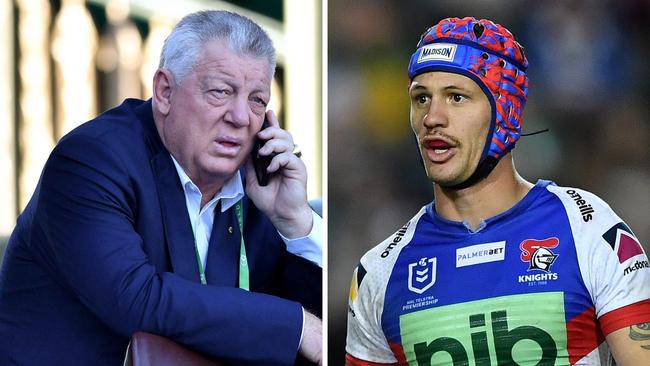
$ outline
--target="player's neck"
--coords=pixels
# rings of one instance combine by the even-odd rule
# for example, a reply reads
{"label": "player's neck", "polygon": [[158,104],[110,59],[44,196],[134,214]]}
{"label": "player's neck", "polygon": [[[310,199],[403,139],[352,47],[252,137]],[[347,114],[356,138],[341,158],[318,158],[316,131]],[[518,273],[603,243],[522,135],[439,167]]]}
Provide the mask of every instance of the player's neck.
{"label": "player's neck", "polygon": [[498,164],[489,176],[472,186],[461,190],[456,190],[434,185],[435,201],[436,212],[442,217],[449,220],[466,222],[473,229],[477,229],[484,220],[499,214],[511,208],[523,198],[534,185],[523,179],[515,169],[511,154],[507,154]]}

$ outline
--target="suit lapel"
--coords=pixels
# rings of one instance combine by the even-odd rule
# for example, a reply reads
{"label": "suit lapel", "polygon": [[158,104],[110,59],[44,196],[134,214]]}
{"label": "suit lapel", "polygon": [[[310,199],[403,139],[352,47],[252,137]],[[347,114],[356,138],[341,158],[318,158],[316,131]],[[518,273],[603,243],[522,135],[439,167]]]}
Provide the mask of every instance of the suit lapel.
{"label": "suit lapel", "polygon": [[[145,132],[145,141],[151,158],[150,162],[159,200],[167,249],[171,263],[173,272],[186,279],[196,282],[200,282],[193,234],[186,206],[184,193],[179,178],[172,161],[170,154],[162,142],[156,127],[152,111],[152,102],[150,98],[135,109],[135,114],[142,124]],[[160,250],[166,250],[162,246]]]}
{"label": "suit lapel", "polygon": [[193,234],[185,202],[185,197],[178,176],[168,152],[162,150],[151,161],[155,176],[155,180],[162,214],[165,235],[173,272],[191,281],[200,282]]}

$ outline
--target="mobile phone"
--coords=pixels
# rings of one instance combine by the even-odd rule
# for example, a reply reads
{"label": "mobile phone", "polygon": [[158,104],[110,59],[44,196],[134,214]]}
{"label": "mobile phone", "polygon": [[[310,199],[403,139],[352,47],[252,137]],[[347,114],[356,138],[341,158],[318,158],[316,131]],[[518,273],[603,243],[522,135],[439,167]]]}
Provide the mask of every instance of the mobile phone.
{"label": "mobile phone", "polygon": [[[256,137],[253,147],[252,152],[252,159],[257,179],[260,186],[264,186],[268,185],[269,176],[270,174],[266,171],[272,159],[276,155],[272,154],[267,156],[263,156],[259,155],[259,151],[262,147],[266,141]],[[261,129],[262,130],[270,126],[266,114]]]}

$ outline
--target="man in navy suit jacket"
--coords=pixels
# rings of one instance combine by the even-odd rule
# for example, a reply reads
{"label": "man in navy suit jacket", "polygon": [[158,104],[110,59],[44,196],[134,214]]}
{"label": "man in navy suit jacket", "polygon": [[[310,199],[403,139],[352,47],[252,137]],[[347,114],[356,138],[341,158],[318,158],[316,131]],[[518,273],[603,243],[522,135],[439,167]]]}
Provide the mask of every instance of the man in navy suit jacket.
{"label": "man in navy suit jacket", "polygon": [[[137,330],[163,335],[207,355],[239,365],[292,365],[298,354],[320,364],[321,322],[312,312],[320,313],[321,286],[319,221],[306,202],[306,166],[292,153],[295,146],[288,132],[281,129],[273,113],[266,111],[275,63],[274,50],[268,35],[249,19],[227,12],[198,12],[183,19],[167,38],[154,79],[153,99],[146,101],[131,99],[71,132],[58,143],[46,164],[36,191],[19,219],[8,246],[0,277],[0,365],[119,365],[130,337]],[[249,158],[255,138],[267,140],[259,154],[274,155],[267,171],[272,175],[267,186],[259,186]],[[259,132],[266,113],[272,126]]]}

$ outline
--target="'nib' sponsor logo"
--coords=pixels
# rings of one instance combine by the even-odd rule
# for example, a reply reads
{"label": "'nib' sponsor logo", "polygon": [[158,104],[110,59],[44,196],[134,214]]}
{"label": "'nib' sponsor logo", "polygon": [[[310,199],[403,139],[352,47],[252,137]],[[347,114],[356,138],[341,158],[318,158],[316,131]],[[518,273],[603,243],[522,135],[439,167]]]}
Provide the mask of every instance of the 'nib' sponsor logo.
{"label": "'nib' sponsor logo", "polygon": [[[473,314],[469,316],[469,323],[471,331],[471,352],[477,366],[485,366],[492,365],[490,345],[494,343],[494,350],[492,354],[496,355],[496,365],[517,365],[513,357],[513,348],[518,341],[527,340],[537,343],[541,351],[541,358],[535,363],[529,363],[543,366],[554,365],[557,357],[558,351],[556,343],[550,334],[542,329],[534,326],[525,325],[509,329],[506,310],[490,312],[493,342],[488,341],[489,334],[486,328],[486,314]],[[450,337],[439,337],[430,342],[420,342],[414,344],[414,351],[418,365],[430,365],[433,356],[438,352],[447,352],[451,358],[453,366],[469,365],[469,358],[468,351],[460,340]]]}

